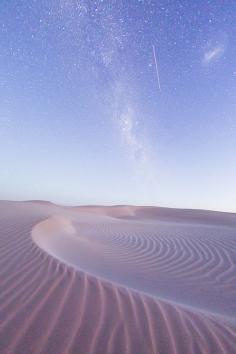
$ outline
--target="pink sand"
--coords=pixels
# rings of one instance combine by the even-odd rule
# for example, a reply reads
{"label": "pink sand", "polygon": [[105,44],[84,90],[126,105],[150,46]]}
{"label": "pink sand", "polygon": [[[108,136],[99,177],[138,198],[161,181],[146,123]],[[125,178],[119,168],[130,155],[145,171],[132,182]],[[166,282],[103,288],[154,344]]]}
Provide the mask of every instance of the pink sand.
{"label": "pink sand", "polygon": [[67,208],[40,202],[0,202],[0,353],[13,354],[43,353],[48,354],[72,353],[79,354],[124,354],[128,353],[139,354],[158,353],[163,354],[220,353],[236,354],[236,214],[215,212],[127,206]]}

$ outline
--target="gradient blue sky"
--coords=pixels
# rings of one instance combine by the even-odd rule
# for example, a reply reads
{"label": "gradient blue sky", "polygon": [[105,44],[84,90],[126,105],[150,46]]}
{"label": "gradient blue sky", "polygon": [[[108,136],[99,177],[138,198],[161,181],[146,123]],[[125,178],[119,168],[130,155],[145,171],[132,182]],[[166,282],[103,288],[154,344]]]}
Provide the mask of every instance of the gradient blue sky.
{"label": "gradient blue sky", "polygon": [[[1,165],[0,184],[0,198],[17,200],[34,199],[45,199],[64,204],[140,204],[236,211],[236,1],[144,0],[121,1],[40,0],[36,1],[2,0],[0,6],[0,158]],[[159,87],[153,52],[153,44],[156,52],[161,91]]]}

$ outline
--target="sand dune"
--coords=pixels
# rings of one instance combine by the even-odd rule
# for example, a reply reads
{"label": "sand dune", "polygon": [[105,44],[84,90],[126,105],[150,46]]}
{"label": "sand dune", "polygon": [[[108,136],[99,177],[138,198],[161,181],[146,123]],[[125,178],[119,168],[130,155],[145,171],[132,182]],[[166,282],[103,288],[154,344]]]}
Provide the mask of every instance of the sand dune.
{"label": "sand dune", "polygon": [[104,354],[123,353],[145,354],[152,353],[168,354],[199,353],[236,353],[236,215],[232,214],[198,211],[185,211],[154,208],[118,206],[114,207],[101,207],[65,208],[42,202],[0,202],[0,226],[0,352],[5,354],[52,353]]}

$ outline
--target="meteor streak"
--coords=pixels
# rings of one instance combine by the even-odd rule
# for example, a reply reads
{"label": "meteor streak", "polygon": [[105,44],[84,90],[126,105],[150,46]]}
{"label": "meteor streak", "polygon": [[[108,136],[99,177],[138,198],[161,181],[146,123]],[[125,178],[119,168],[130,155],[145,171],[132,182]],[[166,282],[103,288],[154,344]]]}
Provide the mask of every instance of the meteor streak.
{"label": "meteor streak", "polygon": [[160,80],[158,68],[156,54],[155,47],[153,44],[152,48],[153,46],[153,53],[155,65],[157,77],[158,86],[160,93],[161,91],[161,89]]}

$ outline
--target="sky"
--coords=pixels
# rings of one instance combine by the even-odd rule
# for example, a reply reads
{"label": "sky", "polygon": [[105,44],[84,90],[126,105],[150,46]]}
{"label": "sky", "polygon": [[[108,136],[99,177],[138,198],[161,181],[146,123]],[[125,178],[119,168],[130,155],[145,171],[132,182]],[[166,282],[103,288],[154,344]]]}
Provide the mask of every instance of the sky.
{"label": "sky", "polygon": [[131,204],[236,211],[236,1],[198,0],[132,0],[128,1],[114,0],[28,0],[1,0],[0,8],[0,199],[21,200],[42,199],[68,205],[95,204]]}

